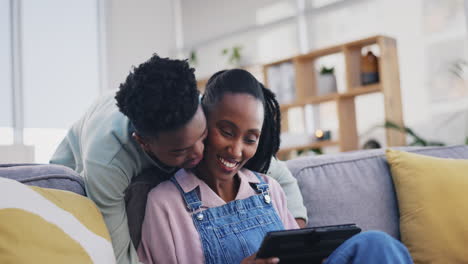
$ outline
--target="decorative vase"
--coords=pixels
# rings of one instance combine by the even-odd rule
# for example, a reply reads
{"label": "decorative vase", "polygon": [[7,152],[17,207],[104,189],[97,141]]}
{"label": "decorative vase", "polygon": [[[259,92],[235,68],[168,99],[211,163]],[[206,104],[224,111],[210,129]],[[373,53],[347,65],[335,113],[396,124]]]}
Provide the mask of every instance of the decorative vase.
{"label": "decorative vase", "polygon": [[326,74],[321,74],[318,76],[317,87],[317,95],[320,96],[337,92],[337,87],[336,76],[332,73],[324,73]]}
{"label": "decorative vase", "polygon": [[362,85],[366,85],[370,84],[377,83],[379,82],[378,61],[378,57],[374,55],[371,51],[368,51],[366,55],[361,57],[361,83]]}

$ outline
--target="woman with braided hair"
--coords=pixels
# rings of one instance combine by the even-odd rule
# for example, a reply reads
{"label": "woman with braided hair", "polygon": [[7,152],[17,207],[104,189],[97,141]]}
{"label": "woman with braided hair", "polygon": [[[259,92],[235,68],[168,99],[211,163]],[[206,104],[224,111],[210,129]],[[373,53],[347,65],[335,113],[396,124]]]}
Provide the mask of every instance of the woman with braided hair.
{"label": "woman with braided hair", "polygon": [[[143,223],[141,243],[138,252],[141,262],[147,263],[278,263],[279,258],[256,259],[255,255],[266,233],[270,231],[299,228],[296,221],[287,208],[286,197],[279,184],[273,179],[265,175],[270,166],[271,158],[279,150],[280,134],[280,109],[273,93],[267,89],[245,70],[233,69],[215,73],[208,82],[201,102],[207,119],[208,135],[205,144],[203,159],[194,169],[181,169],[169,180],[160,184],[151,191],[148,197],[145,219]],[[370,241],[369,245],[388,244],[388,241],[402,251],[406,250],[399,242],[379,233],[370,233],[355,242],[351,241],[351,249],[347,249],[346,256],[359,244],[365,252],[364,241]],[[335,263],[348,263],[336,259],[344,257],[339,251],[339,257],[330,257],[326,262]]]}

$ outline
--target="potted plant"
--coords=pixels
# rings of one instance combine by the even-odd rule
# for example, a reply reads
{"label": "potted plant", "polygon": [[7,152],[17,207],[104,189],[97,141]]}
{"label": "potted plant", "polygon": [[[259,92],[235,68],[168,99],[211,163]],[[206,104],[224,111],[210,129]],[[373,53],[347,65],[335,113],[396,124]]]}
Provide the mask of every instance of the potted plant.
{"label": "potted plant", "polygon": [[239,67],[241,63],[242,56],[241,55],[242,46],[238,45],[235,45],[237,46],[233,46],[231,49],[227,48],[223,49],[222,51],[222,55],[227,56],[228,56],[228,64],[235,67]]}
{"label": "potted plant", "polygon": [[197,53],[195,50],[191,50],[189,55],[189,59],[188,57],[189,62],[192,66],[196,66],[198,64],[198,60]]}
{"label": "potted plant", "polygon": [[326,68],[328,67],[322,66],[318,77],[317,84],[317,95],[320,95],[318,96],[334,93],[338,92],[337,91],[337,85],[336,78],[334,74],[334,67]]}
{"label": "potted plant", "polygon": [[412,138],[412,142],[407,146],[444,146],[446,145],[442,142],[436,141],[431,141],[424,139],[415,133],[411,128],[404,126],[397,125],[396,123],[390,121],[386,121],[383,128],[387,128],[397,130],[407,134],[408,135]]}

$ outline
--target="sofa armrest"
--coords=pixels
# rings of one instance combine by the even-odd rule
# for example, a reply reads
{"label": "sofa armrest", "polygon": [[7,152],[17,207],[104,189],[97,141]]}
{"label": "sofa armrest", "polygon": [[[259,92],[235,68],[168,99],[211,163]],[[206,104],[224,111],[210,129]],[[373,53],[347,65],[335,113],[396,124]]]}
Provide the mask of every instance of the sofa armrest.
{"label": "sofa armrest", "polygon": [[71,169],[65,166],[48,164],[0,164],[0,177],[2,177],[15,180],[28,185],[49,188],[70,191],[81,195],[86,196],[84,181],[80,175]]}

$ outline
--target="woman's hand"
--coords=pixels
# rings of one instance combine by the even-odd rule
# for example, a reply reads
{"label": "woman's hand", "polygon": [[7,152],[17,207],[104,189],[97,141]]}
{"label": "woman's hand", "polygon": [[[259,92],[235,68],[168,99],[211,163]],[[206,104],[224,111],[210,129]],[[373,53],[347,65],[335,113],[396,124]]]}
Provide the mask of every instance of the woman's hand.
{"label": "woman's hand", "polygon": [[279,263],[280,259],[276,257],[272,257],[267,259],[256,259],[256,253],[242,260],[241,264],[275,264]]}

